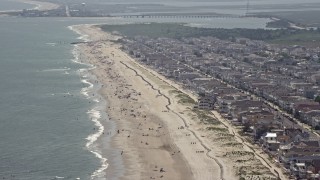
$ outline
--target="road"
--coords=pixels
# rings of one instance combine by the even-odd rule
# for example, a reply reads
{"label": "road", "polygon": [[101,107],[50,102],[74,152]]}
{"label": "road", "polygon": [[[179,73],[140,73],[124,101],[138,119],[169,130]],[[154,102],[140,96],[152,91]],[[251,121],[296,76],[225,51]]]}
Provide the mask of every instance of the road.
{"label": "road", "polygon": [[65,12],[67,17],[71,17],[69,7],[67,4],[65,7]]}

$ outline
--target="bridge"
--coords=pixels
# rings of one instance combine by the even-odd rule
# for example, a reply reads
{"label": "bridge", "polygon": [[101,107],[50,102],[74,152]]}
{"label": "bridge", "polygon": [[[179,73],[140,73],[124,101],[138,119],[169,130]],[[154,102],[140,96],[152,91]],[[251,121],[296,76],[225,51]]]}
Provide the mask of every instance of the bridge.
{"label": "bridge", "polygon": [[117,15],[113,17],[131,18],[180,18],[178,19],[187,18],[226,18],[241,18],[246,17],[248,16],[231,15],[218,15],[214,14],[216,15]]}

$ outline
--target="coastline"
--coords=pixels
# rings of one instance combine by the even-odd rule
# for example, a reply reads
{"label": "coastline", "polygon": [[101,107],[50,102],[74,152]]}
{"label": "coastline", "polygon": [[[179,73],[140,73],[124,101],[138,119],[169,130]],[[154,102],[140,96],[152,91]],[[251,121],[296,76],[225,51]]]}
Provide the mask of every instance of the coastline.
{"label": "coastline", "polygon": [[[79,45],[82,53],[88,63],[96,67],[91,71],[102,85],[99,92],[107,101],[108,105],[106,110],[110,120],[116,124],[116,131],[106,132],[100,138],[101,140],[105,136],[112,136],[111,145],[118,152],[111,157],[107,157],[109,166],[106,170],[106,178],[113,177],[115,172],[120,179],[151,179],[155,178],[172,179],[240,179],[239,169],[252,166],[253,167],[244,170],[260,173],[256,175],[245,175],[245,180],[254,177],[262,177],[268,179],[275,179],[275,173],[263,163],[261,159],[244,143],[242,139],[233,135],[235,130],[222,123],[214,126],[217,131],[208,130],[208,125],[202,123],[196,115],[190,110],[190,106],[180,104],[175,91],[181,91],[196,99],[190,92],[186,92],[176,84],[162,77],[154,71],[139,64],[121,50],[119,45],[113,43],[118,37],[102,31],[98,28],[91,25],[72,26],[77,33],[86,34],[90,41]],[[222,121],[221,117],[214,113],[211,116]],[[117,159],[121,163],[110,162],[109,159]],[[226,142],[237,145],[225,146]],[[233,152],[245,154],[240,156]],[[101,152],[105,155],[111,154]]]}
{"label": "coastline", "polygon": [[[102,152],[98,146],[100,137],[104,134],[105,127],[109,127],[109,124],[104,124],[103,121],[109,119],[105,111],[106,106],[106,101],[100,96],[99,91],[101,88],[102,84],[99,83],[96,78],[91,72],[95,68],[93,64],[89,64],[81,59],[85,58],[81,53],[81,47],[78,45],[74,45],[72,53],[74,57],[74,62],[80,64],[84,65],[87,67],[78,70],[80,80],[83,84],[87,84],[87,86],[82,86],[81,93],[92,105],[87,112],[88,118],[93,122],[95,126],[94,130],[98,130],[93,134],[89,134],[87,138],[86,137],[87,142],[85,146],[86,146],[87,150],[91,152],[96,157],[100,160],[101,166],[92,173],[91,176],[92,179],[100,179],[104,177],[104,172],[108,166],[107,159]],[[87,36],[69,26],[68,28],[78,34],[80,36],[76,39],[83,40],[84,42],[89,41]]]}
{"label": "coastline", "polygon": [[[126,83],[120,82],[111,83],[111,79],[107,80],[110,82],[104,82],[100,79],[107,76],[101,74],[106,71],[100,69],[93,61],[97,59],[91,56],[95,54],[89,46],[87,48],[85,44],[81,44],[82,53],[83,59],[87,59],[89,64],[94,64],[96,68],[90,71],[99,79],[103,86],[99,91],[100,94],[107,99],[108,106],[107,111],[109,117],[111,121],[115,121],[116,123],[117,130],[113,131],[104,132],[104,136],[113,136],[112,139],[111,146],[119,151],[115,156],[122,156],[124,167],[110,163],[112,164],[107,168],[106,173],[107,173],[106,178],[110,179],[114,178],[114,172],[118,173],[125,170],[121,169],[122,168],[128,170],[120,174],[120,179],[144,179],[152,177],[156,178],[173,179],[171,178],[181,177],[178,179],[187,179],[191,176],[186,170],[182,173],[177,173],[172,169],[179,169],[180,166],[183,166],[184,162],[180,162],[175,165],[175,161],[184,161],[178,153],[173,158],[166,149],[172,149],[172,142],[168,142],[169,137],[164,126],[160,129],[153,131],[159,124],[152,119],[144,125],[153,127],[147,130],[142,130],[145,136],[140,134],[140,132],[133,132],[140,123],[136,122],[121,121],[118,119],[133,117],[133,114],[123,114],[125,108],[114,110],[121,107],[123,103],[128,109],[136,105],[135,109],[139,109],[136,101],[134,104],[121,102],[118,97],[108,96],[116,91],[122,91],[117,88],[127,89]],[[145,158],[141,158],[140,150],[144,149],[144,146],[148,147],[153,146],[167,146],[157,150],[157,147],[152,147],[144,153],[145,154],[151,154]],[[145,111],[138,113],[140,116],[139,120],[143,120],[152,115]],[[73,26],[73,30],[79,34],[87,34],[82,31],[82,26]],[[168,162],[164,162],[158,154],[162,154],[163,156],[170,157]],[[153,160],[152,168],[148,163],[139,162],[141,159],[145,161]],[[147,141],[142,142],[137,140],[142,136],[146,137]],[[116,89],[111,89],[103,88],[112,86]],[[160,141],[158,140],[153,140],[152,135],[157,139],[160,137]],[[110,159],[120,159],[116,157],[110,157]],[[154,152],[147,152],[154,148]],[[109,79],[114,75],[109,74]],[[91,35],[89,39],[93,40]],[[157,172],[153,171],[157,168]],[[143,106],[143,103],[138,106]],[[156,164],[159,160],[159,165]]]}
{"label": "coastline", "polygon": [[[32,8],[32,10],[36,10],[43,11],[56,9],[60,6],[57,4],[52,3],[48,2],[44,2],[35,0],[15,0],[13,1],[27,4],[35,5],[37,7]],[[22,11],[22,9],[18,10],[8,10],[0,11],[1,12],[13,12]]]}
{"label": "coastline", "polygon": [[35,5],[37,6],[34,8],[33,9],[41,11],[56,9],[60,6],[57,4],[52,3],[48,2],[39,1],[33,0],[15,0],[13,1],[19,2]]}

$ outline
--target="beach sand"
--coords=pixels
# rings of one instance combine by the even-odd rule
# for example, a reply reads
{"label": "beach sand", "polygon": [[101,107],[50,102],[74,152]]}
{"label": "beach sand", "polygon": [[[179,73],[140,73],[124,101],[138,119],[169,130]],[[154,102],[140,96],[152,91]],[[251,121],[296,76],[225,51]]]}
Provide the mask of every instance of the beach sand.
{"label": "beach sand", "polygon": [[[193,99],[197,97],[190,92],[186,91],[179,85],[165,78],[156,72],[138,63],[120,49],[120,45],[112,42],[120,37],[103,32],[97,27],[89,25],[72,26],[76,32],[87,35],[89,39],[88,43],[79,44],[81,50],[80,59],[95,66],[92,72],[103,85],[99,92],[108,102],[106,109],[111,121],[115,122],[117,127],[114,132],[105,132],[104,135],[112,135],[112,146],[117,149],[122,157],[125,171],[119,179],[177,179],[214,180],[223,179],[228,180],[239,179],[241,175],[245,179],[257,178],[264,179],[275,179],[274,166],[266,164],[253,150],[254,147],[249,147],[237,133],[237,129],[227,125],[223,118],[216,112],[205,112],[209,116],[217,120],[216,123],[208,123],[202,120],[198,112],[192,110],[192,105],[180,103],[180,97],[188,95]],[[107,178],[117,171],[116,166],[110,164],[106,171]]]}

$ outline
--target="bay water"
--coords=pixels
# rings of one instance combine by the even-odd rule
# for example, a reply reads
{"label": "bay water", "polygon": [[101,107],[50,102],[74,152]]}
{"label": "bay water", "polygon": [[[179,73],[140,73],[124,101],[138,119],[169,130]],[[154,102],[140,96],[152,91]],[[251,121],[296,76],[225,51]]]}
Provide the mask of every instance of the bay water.
{"label": "bay water", "polygon": [[33,5],[25,3],[18,2],[7,0],[1,0],[0,7],[0,11],[16,10],[29,9],[35,8],[35,5]]}

